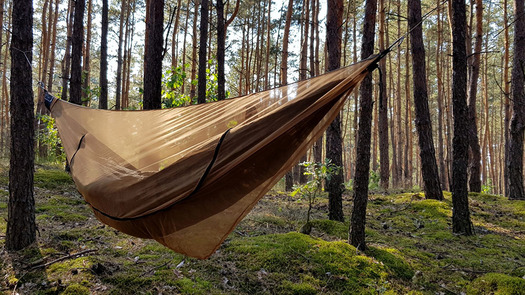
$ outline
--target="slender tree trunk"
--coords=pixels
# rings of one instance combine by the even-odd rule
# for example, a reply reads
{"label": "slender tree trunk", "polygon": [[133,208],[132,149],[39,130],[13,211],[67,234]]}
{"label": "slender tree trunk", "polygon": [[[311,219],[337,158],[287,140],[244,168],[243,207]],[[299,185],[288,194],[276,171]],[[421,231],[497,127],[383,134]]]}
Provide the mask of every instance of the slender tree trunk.
{"label": "slender tree trunk", "polygon": [[200,33],[199,52],[199,58],[198,81],[198,96],[197,100],[199,104],[206,102],[206,79],[207,57],[207,51],[208,23],[208,4],[208,0],[202,0],[201,3]]}
{"label": "slender tree trunk", "polygon": [[108,44],[107,38],[108,32],[108,11],[109,9],[108,4],[108,0],[102,0],[102,18],[101,39],[101,43],[100,74],[100,94],[99,109],[108,109],[108,81],[107,77],[108,55],[107,48]]}
{"label": "slender tree trunk", "polygon": [[469,125],[469,148],[470,152],[469,163],[469,170],[470,174],[469,185],[470,191],[475,192],[481,192],[481,177],[480,179],[481,168],[480,164],[481,160],[480,148],[476,120],[476,99],[477,87],[480,69],[480,64],[482,41],[482,31],[483,13],[482,0],[476,0],[476,29],[474,53],[468,59],[470,72],[468,84],[468,119],[467,121]]}
{"label": "slender tree trunk", "polygon": [[443,32],[441,16],[441,2],[438,0],[437,7],[437,32],[436,63],[437,87],[438,118],[438,154],[439,170],[440,180],[443,189],[447,189],[448,185],[446,174],[444,156],[444,147],[445,143],[443,137],[443,120],[444,116],[443,95],[442,68],[441,60],[442,44],[442,36]]}
{"label": "slender tree trunk", "polygon": [[[379,68],[381,73],[380,78],[380,87],[378,124],[379,134],[380,169],[380,183],[383,189],[388,189],[390,172],[389,154],[388,123],[388,99],[386,94],[387,88],[386,81],[386,59],[382,59],[379,63]],[[379,51],[382,52],[385,48],[385,25],[386,21],[385,12],[385,0],[379,0]],[[398,173],[394,169],[392,173]],[[396,145],[392,147],[396,150]],[[395,164],[395,158],[393,160]],[[393,126],[391,126],[392,130]],[[394,144],[393,139],[392,142]]]}
{"label": "slender tree trunk", "polygon": [[175,9],[177,9],[176,16],[175,14],[175,19],[174,28],[172,33],[171,60],[171,65],[172,69],[177,68],[178,64],[178,38],[180,29],[179,25],[180,21],[180,13],[182,9],[182,0],[177,0],[177,5]]}
{"label": "slender tree trunk", "polygon": [[[117,60],[116,83],[115,110],[121,110],[122,81],[123,49],[123,39],[124,21],[126,20],[127,0],[121,0],[121,7],[120,16],[118,41]],[[147,83],[150,86],[146,79],[150,80],[154,77],[148,77],[146,73],[147,64],[150,60],[148,58],[148,52],[150,44],[149,38],[151,38],[150,34],[152,33],[153,28],[151,28],[153,25],[152,20],[155,16],[151,15],[155,12],[150,11],[156,6],[158,1],[165,1],[163,0],[146,0],[146,29],[144,66],[145,75],[144,84],[144,93]],[[162,35],[162,28],[161,30],[161,37],[156,41],[161,43],[153,45],[153,46],[162,48],[157,52],[161,53],[162,51],[163,40]],[[144,94],[144,103],[146,100],[146,94]],[[154,57],[159,59],[160,56]],[[159,36],[155,36],[154,38]]]}
{"label": "slender tree trunk", "polygon": [[197,50],[198,46],[197,39],[197,25],[198,15],[200,4],[200,0],[196,0],[195,2],[194,13],[193,23],[192,38],[192,59],[191,76],[190,97],[192,101],[196,94],[196,85],[192,82],[196,80],[197,71]]}
{"label": "slender tree trunk", "polygon": [[48,81],[47,90],[50,92],[54,91],[53,90],[53,83],[55,67],[56,46],[57,34],[57,25],[58,21],[59,11],[60,0],[56,0],[55,3],[54,19],[53,22],[52,27],[51,46],[51,50],[49,74],[47,81]]}
{"label": "slender tree trunk", "polygon": [[511,113],[510,110],[510,83],[508,75],[509,71],[509,64],[510,56],[509,52],[510,48],[510,42],[508,24],[508,14],[507,7],[508,5],[507,0],[504,0],[503,7],[504,5],[504,18],[503,22],[504,28],[504,44],[505,48],[504,57],[504,66],[503,79],[505,98],[505,112],[504,125],[505,147],[504,174],[504,186],[505,196],[509,198],[509,172],[507,164],[510,160],[509,156],[510,138],[510,133],[509,135]]}
{"label": "slender tree trunk", "polygon": [[218,69],[217,76],[218,89],[217,98],[219,100],[223,100],[226,98],[225,91],[225,71],[224,67],[225,59],[225,50],[226,28],[226,23],[224,17],[224,4],[223,0],[217,0],[216,4],[217,16],[217,71]]}
{"label": "slender tree trunk", "polygon": [[[280,82],[281,86],[287,85],[288,65],[288,51],[289,35],[291,23],[291,18],[293,10],[293,0],[289,0],[288,5],[284,29],[283,39],[282,54],[281,61]],[[285,176],[285,189],[288,191],[292,190],[293,182],[293,175],[292,171],[288,171]]]}
{"label": "slender tree trunk", "polygon": [[432,134],[432,129],[429,109],[426,79],[420,77],[426,77],[425,52],[422,37],[422,28],[418,25],[421,20],[421,2],[418,0],[408,0],[409,10],[409,15],[408,22],[411,29],[411,42],[413,81],[414,102],[416,117],[416,125],[419,138],[419,142],[421,163],[421,169],[424,183],[425,197],[431,199],[443,200],[443,197],[435,155],[435,151]]}
{"label": "slender tree trunk", "polygon": [[[361,250],[366,250],[365,234],[366,212],[368,193],[369,174],[370,164],[370,154],[371,124],[373,108],[372,91],[372,75],[370,74],[361,82],[360,91],[361,102],[360,105],[360,115],[357,144],[356,169],[354,179],[354,204],[352,212],[349,235],[349,240],[350,244]],[[361,58],[365,59],[374,52],[374,31],[376,19],[376,14],[377,4],[376,0],[366,0],[365,5],[365,15],[361,53]]]}
{"label": "slender tree trunk", "polygon": [[[343,173],[342,150],[341,121],[339,114],[328,128],[326,134],[327,138],[326,147],[326,151],[327,159],[331,160],[332,164],[341,167],[339,171],[326,180],[326,190],[328,191],[329,205],[329,220],[344,221],[344,214],[342,208],[342,198],[344,177]],[[328,55],[327,63],[328,72],[340,68],[341,54],[342,30],[343,0],[328,0],[327,17],[327,37],[326,44]]]}
{"label": "slender tree trunk", "polygon": [[11,65],[11,73],[10,90],[12,97],[10,110],[12,115],[11,126],[11,151],[9,175],[9,188],[8,217],[5,246],[7,250],[19,250],[32,244],[36,239],[35,207],[33,193],[34,155],[34,109],[32,83],[32,71],[31,67],[33,39],[32,31],[33,23],[32,11],[33,5],[32,0],[15,0],[13,4],[12,20]]}
{"label": "slender tree trunk", "polygon": [[68,82],[70,81],[71,59],[72,34],[73,21],[75,8],[75,0],[69,0],[67,26],[67,36],[64,57],[62,63],[62,90],[61,99],[67,100],[68,96]]}
{"label": "slender tree trunk", "polygon": [[514,29],[514,51],[513,64],[511,76],[511,99],[513,103],[513,115],[510,124],[509,157],[507,163],[509,178],[509,191],[508,195],[509,199],[525,199],[525,193],[523,183],[523,146],[525,126],[525,67],[525,16],[525,0],[514,0],[514,7],[515,22]]}
{"label": "slender tree trunk", "polygon": [[81,64],[83,44],[84,39],[83,36],[83,19],[85,7],[85,0],[75,0],[75,8],[73,29],[72,44],[71,73],[70,90],[70,102],[77,104],[82,104],[82,64]]}
{"label": "slender tree trunk", "polygon": [[161,109],[161,88],[162,70],[163,48],[163,20],[164,0],[149,0],[149,6],[147,10],[146,36],[147,34],[145,49],[144,76],[144,109]]}
{"label": "slender tree trunk", "polygon": [[93,0],[88,0],[88,10],[87,14],[88,18],[86,32],[86,37],[85,52],[83,62],[83,87],[82,104],[86,106],[89,104],[90,95],[90,91],[89,87],[90,83],[90,55],[91,39],[92,17],[92,5]]}
{"label": "slender tree trunk", "polygon": [[459,234],[472,235],[473,233],[468,204],[467,177],[468,153],[468,126],[465,119],[468,114],[468,108],[466,100],[467,74],[467,65],[465,39],[466,37],[466,19],[465,4],[464,0],[452,0],[453,56],[453,68],[452,91],[454,123],[452,185],[453,217],[453,232]]}

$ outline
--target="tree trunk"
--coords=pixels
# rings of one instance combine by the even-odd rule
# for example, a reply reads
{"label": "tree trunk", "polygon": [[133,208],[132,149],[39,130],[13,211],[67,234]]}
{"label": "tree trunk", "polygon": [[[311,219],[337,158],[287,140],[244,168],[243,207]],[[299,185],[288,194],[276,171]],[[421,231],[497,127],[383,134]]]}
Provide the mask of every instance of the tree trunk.
{"label": "tree trunk", "polygon": [[57,25],[58,21],[59,11],[60,0],[56,0],[55,5],[54,18],[52,27],[51,48],[50,64],[48,81],[47,89],[49,92],[53,92],[53,82],[55,66],[56,47],[57,33]]}
{"label": "tree trunk", "polygon": [[509,157],[506,163],[509,175],[509,191],[508,195],[509,199],[525,199],[525,193],[523,183],[523,147],[525,124],[525,90],[524,86],[525,82],[525,19],[523,16],[525,13],[525,0],[515,0],[514,3],[515,24],[514,29],[514,50],[513,65],[511,75],[511,100],[513,103],[513,115],[510,124]]}
{"label": "tree trunk", "polygon": [[100,90],[99,109],[108,109],[108,81],[107,77],[108,55],[107,49],[108,43],[107,39],[108,31],[108,0],[102,0],[102,17],[101,40],[100,75]]}
{"label": "tree trunk", "polygon": [[7,250],[19,250],[33,243],[36,239],[35,207],[33,193],[34,155],[34,109],[32,83],[32,71],[31,67],[33,39],[32,31],[33,23],[32,9],[33,5],[32,0],[18,0],[13,2],[12,21],[11,64],[11,73],[10,90],[12,98],[10,109],[12,117],[11,124],[11,151],[9,177],[9,188],[8,217],[5,246]]}
{"label": "tree trunk", "polygon": [[510,56],[509,52],[510,46],[510,40],[509,36],[508,23],[507,0],[504,0],[504,13],[503,11],[504,18],[503,25],[505,26],[504,31],[504,44],[505,48],[504,57],[504,62],[503,79],[505,99],[505,107],[504,128],[505,146],[503,171],[504,169],[504,186],[505,196],[509,198],[508,178],[509,180],[508,168],[506,164],[509,160],[509,142],[510,137],[509,133],[510,123],[510,87],[508,75],[509,69],[509,62]]}
{"label": "tree trunk", "polygon": [[469,163],[469,170],[470,174],[469,185],[470,191],[475,192],[481,192],[481,180],[480,176],[481,170],[480,162],[481,160],[480,147],[477,128],[476,117],[476,99],[477,87],[480,69],[480,64],[482,41],[482,31],[483,13],[482,0],[476,0],[476,29],[474,53],[468,59],[470,72],[468,84],[468,118],[467,122],[469,125],[469,148],[470,152]]}
{"label": "tree trunk", "polygon": [[201,3],[200,35],[199,48],[199,57],[198,80],[198,96],[197,100],[199,104],[206,102],[206,79],[207,57],[207,51],[208,19],[209,8],[208,0],[202,0]]}
{"label": "tree trunk", "polygon": [[[360,105],[360,116],[357,143],[356,169],[354,179],[354,204],[352,212],[349,235],[349,240],[350,244],[361,250],[366,250],[365,235],[366,213],[368,190],[370,163],[371,122],[373,109],[372,90],[372,75],[370,74],[361,82],[360,91],[361,102]],[[373,54],[374,48],[374,31],[376,19],[376,14],[377,4],[376,0],[366,0],[365,9],[365,15],[361,53],[361,58],[364,59]]]}
{"label": "tree trunk", "polygon": [[[388,99],[386,93],[387,89],[386,80],[386,59],[382,59],[379,63],[379,68],[381,73],[380,78],[380,87],[378,124],[379,134],[380,177],[380,184],[383,189],[388,189],[390,172],[389,154],[388,121]],[[385,48],[385,25],[386,21],[385,14],[385,0],[379,0],[379,51],[382,52]],[[396,150],[396,145],[392,147]],[[393,170],[393,174],[398,171]],[[395,158],[393,160],[395,164]],[[394,144],[393,139],[392,142]]]}
{"label": "tree trunk", "polygon": [[145,47],[144,78],[144,91],[143,106],[145,110],[150,109],[161,109],[161,90],[163,47],[163,20],[164,0],[149,0],[149,5],[147,12],[146,35],[147,35]]}
{"label": "tree trunk", "polygon": [[85,0],[75,0],[75,8],[73,29],[72,42],[71,74],[70,89],[70,102],[76,104],[82,104],[82,64],[81,64],[83,44],[83,19],[85,7]]}
{"label": "tree trunk", "polygon": [[[326,180],[326,190],[328,191],[329,203],[329,220],[344,221],[344,216],[342,208],[342,195],[344,188],[343,184],[344,180],[343,169],[342,152],[341,120],[339,114],[328,128],[326,134],[327,138],[326,143],[326,156],[335,166],[340,167],[339,171]],[[341,54],[342,30],[343,4],[343,0],[328,0],[327,17],[327,35],[326,44],[328,56],[327,63],[327,69],[330,71],[340,68]]]}
{"label": "tree trunk", "polygon": [[[293,0],[288,0],[288,6],[286,16],[283,38],[282,55],[281,59],[280,84],[282,86],[287,85],[287,79],[288,71],[287,73],[288,65],[288,51],[289,35],[291,23],[291,18],[293,10]],[[292,189],[293,183],[293,175],[292,171],[288,171],[285,176],[285,188],[288,192]]]}
{"label": "tree trunk", "polygon": [[195,81],[197,73],[197,47],[198,49],[197,40],[197,25],[198,15],[200,2],[201,1],[197,0],[195,1],[194,14],[193,22],[192,37],[192,59],[191,76],[190,97],[192,101],[196,94],[196,88],[195,83],[192,82]]}
{"label": "tree trunk", "polygon": [[466,100],[467,68],[466,47],[465,43],[466,33],[466,19],[465,4],[464,0],[452,0],[452,9],[453,61],[452,93],[453,105],[454,126],[452,176],[453,228],[453,233],[468,235],[472,235],[473,233],[468,204],[467,177],[468,153],[468,126],[466,120],[468,113],[468,109]]}
{"label": "tree trunk", "polygon": [[66,40],[65,51],[62,63],[62,88],[61,99],[67,100],[68,96],[68,82],[70,81],[71,59],[71,54],[72,32],[73,22],[75,7],[75,0],[69,0],[68,10],[67,29],[67,36]]}
{"label": "tree trunk", "polygon": [[88,5],[88,11],[87,13],[88,19],[86,31],[86,38],[85,51],[83,63],[83,87],[82,104],[86,106],[89,104],[90,95],[90,91],[89,87],[90,83],[90,53],[91,39],[92,17],[92,12],[93,0],[89,0]]}
{"label": "tree trunk", "polygon": [[413,81],[414,102],[416,117],[416,128],[418,132],[422,173],[424,185],[425,197],[431,199],[443,200],[443,195],[439,179],[439,175],[435,155],[435,150],[433,142],[431,121],[428,103],[428,98],[426,80],[421,78],[426,76],[425,54],[422,36],[422,28],[418,25],[421,20],[421,2],[418,0],[408,0],[409,10],[409,15],[408,22],[411,29],[411,42]]}
{"label": "tree trunk", "polygon": [[[122,66],[123,62],[122,57],[124,20],[126,19],[126,4],[127,0],[121,0],[121,5],[118,41],[117,59],[116,82],[115,110],[121,110],[122,81]],[[152,16],[154,8],[158,1],[165,1],[163,0],[146,0],[146,25],[145,42],[144,67],[144,93],[147,83],[149,88],[150,79],[154,79],[152,76],[148,77],[146,71],[148,60],[152,55],[148,56],[148,50],[150,50],[150,55],[152,49],[148,47],[152,44],[149,40],[150,37],[154,39],[159,36],[150,36],[153,24],[151,19],[156,16]],[[161,53],[162,51],[163,40],[162,35],[162,28],[161,31],[161,38],[156,40],[159,44],[152,45],[153,46],[162,48],[157,52]],[[144,94],[144,106],[146,99],[146,94]],[[160,55],[153,57],[155,59],[160,57]],[[143,109],[146,109],[145,105]]]}
{"label": "tree trunk", "polygon": [[217,79],[218,87],[217,100],[223,100],[226,98],[225,91],[225,71],[224,67],[225,61],[225,50],[226,28],[226,23],[224,17],[224,4],[223,0],[217,0],[216,6],[217,14]]}
{"label": "tree trunk", "polygon": [[442,25],[440,4],[440,0],[438,0],[437,13],[437,32],[436,61],[437,89],[438,117],[438,152],[439,170],[440,180],[443,189],[447,189],[448,185],[446,174],[444,155],[444,149],[443,128],[444,108],[443,103],[444,97],[443,93],[442,70],[441,58],[442,46],[442,36],[443,32]]}

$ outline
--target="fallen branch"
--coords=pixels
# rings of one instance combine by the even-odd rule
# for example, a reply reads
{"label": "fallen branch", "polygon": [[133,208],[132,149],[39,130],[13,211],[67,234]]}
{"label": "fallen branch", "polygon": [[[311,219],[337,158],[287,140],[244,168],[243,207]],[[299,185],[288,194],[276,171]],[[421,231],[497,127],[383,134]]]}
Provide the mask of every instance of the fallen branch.
{"label": "fallen branch", "polygon": [[83,251],[65,256],[62,257],[46,263],[37,265],[31,267],[30,270],[46,267],[55,263],[65,260],[78,257],[86,254],[98,251],[97,249],[89,249]]}
{"label": "fallen branch", "polygon": [[170,264],[172,262],[170,261],[167,262],[159,266],[153,268],[141,274],[141,277],[154,271]]}

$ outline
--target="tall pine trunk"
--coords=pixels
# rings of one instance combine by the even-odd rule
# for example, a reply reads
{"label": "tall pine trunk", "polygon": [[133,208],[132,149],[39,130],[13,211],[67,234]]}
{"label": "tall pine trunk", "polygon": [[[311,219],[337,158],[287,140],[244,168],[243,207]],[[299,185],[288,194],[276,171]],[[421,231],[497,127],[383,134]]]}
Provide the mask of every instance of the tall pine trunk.
{"label": "tall pine trunk", "polygon": [[432,134],[432,130],[430,114],[428,103],[428,97],[426,79],[422,78],[426,76],[425,51],[422,36],[422,28],[418,25],[421,20],[421,4],[420,0],[408,0],[409,10],[409,15],[408,22],[411,29],[411,34],[410,38],[412,57],[413,81],[414,102],[416,118],[416,128],[418,133],[422,174],[424,183],[425,197],[431,199],[443,200],[443,195],[439,178],[438,167],[436,162],[435,151]]}
{"label": "tall pine trunk", "polygon": [[107,39],[108,33],[108,11],[109,9],[108,4],[108,0],[102,0],[102,16],[101,39],[101,43],[100,72],[99,76],[100,82],[100,88],[99,109],[108,109],[108,81],[107,77],[108,57],[108,43]]}
{"label": "tall pine trunk", "polygon": [[75,104],[82,104],[82,66],[81,59],[82,61],[83,40],[84,42],[83,33],[83,19],[85,7],[85,0],[75,0],[75,9],[73,26],[72,43],[71,66],[70,95],[69,101]]}
{"label": "tall pine trunk", "polygon": [[[360,88],[360,116],[358,133],[357,137],[356,168],[354,179],[354,205],[352,211],[349,235],[349,243],[362,251],[366,249],[365,235],[366,211],[368,196],[368,190],[370,163],[371,125],[373,106],[372,94],[373,90],[372,79],[372,74],[370,74],[362,80]],[[374,31],[376,19],[377,0],[366,0],[365,7],[365,16],[362,41],[361,54],[361,59],[364,59],[373,54],[375,36]]]}
{"label": "tall pine trunk", "polygon": [[483,13],[482,0],[476,0],[476,29],[474,51],[468,60],[468,64],[470,72],[468,84],[468,118],[467,122],[469,123],[469,148],[470,152],[469,163],[469,172],[470,176],[469,181],[469,189],[473,192],[481,192],[481,165],[480,167],[481,158],[480,147],[477,128],[476,117],[476,97],[478,81],[480,70],[480,65],[482,42],[482,29]]}
{"label": "tall pine trunk", "polygon": [[[379,146],[380,168],[380,183],[383,189],[388,189],[390,172],[389,153],[388,122],[388,101],[386,93],[387,89],[386,80],[386,59],[382,59],[379,63],[379,68],[381,72],[380,79],[380,88],[378,124],[379,134]],[[385,48],[385,25],[386,21],[385,14],[385,0],[379,0],[379,49],[381,53]],[[394,169],[398,165],[393,165],[393,173],[397,173],[396,169]],[[396,159],[393,158],[394,164]],[[393,139],[391,144],[394,144]],[[394,145],[394,152],[396,148]]]}
{"label": "tall pine trunk", "polygon": [[163,22],[164,0],[149,0],[149,5],[147,11],[146,35],[147,35],[145,47],[144,78],[144,92],[143,105],[144,109],[161,109],[161,90],[162,70],[163,48]]}
{"label": "tall pine trunk", "polygon": [[[339,114],[328,128],[326,134],[326,156],[335,166],[340,167],[339,171],[326,180],[326,190],[328,191],[329,203],[329,220],[344,221],[344,216],[342,208],[342,199],[344,176],[343,170],[342,153],[341,119]],[[341,52],[342,30],[343,0],[328,0],[327,17],[327,39],[326,43],[328,56],[327,63],[328,72],[340,68]]]}
{"label": "tall pine trunk", "polygon": [[465,41],[466,35],[466,12],[464,0],[453,0],[451,4],[452,10],[453,61],[452,93],[453,107],[453,123],[454,127],[453,148],[452,179],[453,225],[453,232],[458,234],[473,235],[468,203],[467,176],[468,156],[468,126],[466,120],[468,114],[468,110],[466,98],[467,76],[467,68],[466,45]]}
{"label": "tall pine trunk", "polygon": [[10,107],[11,115],[11,151],[9,175],[9,188],[8,217],[5,246],[7,250],[19,250],[28,246],[36,240],[35,206],[33,194],[34,152],[34,108],[32,84],[32,71],[30,62],[32,61],[33,34],[32,30],[33,24],[32,9],[33,5],[32,0],[17,0],[13,2],[12,21],[11,66],[11,73],[10,90],[12,99]]}
{"label": "tall pine trunk", "polygon": [[199,104],[206,102],[206,80],[207,56],[207,52],[208,22],[209,4],[208,0],[201,0],[200,28],[199,55],[198,78],[198,85],[197,100]]}
{"label": "tall pine trunk", "polygon": [[510,124],[509,157],[506,163],[509,175],[509,191],[508,195],[509,199],[525,199],[525,193],[523,183],[523,146],[525,126],[525,90],[524,86],[525,80],[525,17],[523,16],[525,13],[524,0],[514,0],[514,7],[515,22],[514,31],[514,50],[513,65],[511,75],[511,100],[513,103],[513,115]]}

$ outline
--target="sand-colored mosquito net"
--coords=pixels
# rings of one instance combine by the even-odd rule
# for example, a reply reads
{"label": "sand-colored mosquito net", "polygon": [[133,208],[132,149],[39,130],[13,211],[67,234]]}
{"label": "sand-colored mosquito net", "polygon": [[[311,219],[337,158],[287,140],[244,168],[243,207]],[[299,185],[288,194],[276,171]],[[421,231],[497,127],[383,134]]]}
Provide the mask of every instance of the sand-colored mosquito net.
{"label": "sand-colored mosquito net", "polygon": [[377,56],[353,65],[318,77],[275,89],[223,101],[170,109],[143,111],[111,111],[86,108],[55,99],[50,104],[69,163],[75,184],[100,221],[123,232],[137,237],[154,239],[177,252],[197,258],[206,258],[215,251],[239,222],[254,206],[305,153],[322,134],[340,111],[349,93],[367,74],[377,61]]}

